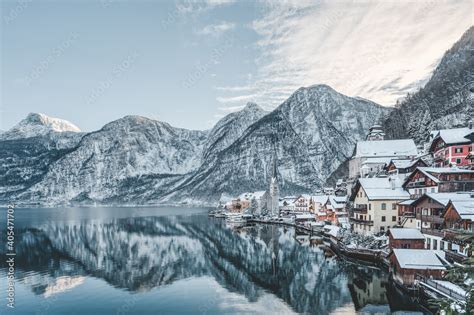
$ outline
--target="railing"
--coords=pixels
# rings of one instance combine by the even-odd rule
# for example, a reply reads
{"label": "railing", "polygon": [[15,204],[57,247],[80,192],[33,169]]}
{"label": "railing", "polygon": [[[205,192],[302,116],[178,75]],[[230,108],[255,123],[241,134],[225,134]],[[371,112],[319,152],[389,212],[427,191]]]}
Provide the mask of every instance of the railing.
{"label": "railing", "polygon": [[444,237],[444,234],[442,230],[431,229],[423,228],[422,227],[421,232],[424,234],[428,234],[433,236]]}
{"label": "railing", "polygon": [[441,217],[434,215],[421,215],[417,214],[416,218],[422,221],[422,222],[426,222],[438,224],[442,224],[444,223],[444,219]]}
{"label": "railing", "polygon": [[358,219],[350,217],[350,222],[362,224],[367,225],[373,225],[373,221],[369,220]]}
{"label": "railing", "polygon": [[446,255],[446,258],[454,261],[459,263],[463,263],[468,257],[461,254],[457,252],[451,250],[447,250],[445,249],[444,251]]}
{"label": "railing", "polygon": [[365,214],[367,214],[368,209],[366,208],[368,207],[353,207],[352,210],[354,212]]}
{"label": "railing", "polygon": [[424,181],[419,181],[421,182],[412,182],[408,183],[407,187],[411,188],[418,187],[425,187],[426,185]]}
{"label": "railing", "polygon": [[448,287],[443,285],[444,284],[435,281],[422,275],[416,273],[415,278],[422,283],[438,291],[451,298],[452,299],[464,302],[466,301],[466,296],[459,293],[459,292],[455,291]]}

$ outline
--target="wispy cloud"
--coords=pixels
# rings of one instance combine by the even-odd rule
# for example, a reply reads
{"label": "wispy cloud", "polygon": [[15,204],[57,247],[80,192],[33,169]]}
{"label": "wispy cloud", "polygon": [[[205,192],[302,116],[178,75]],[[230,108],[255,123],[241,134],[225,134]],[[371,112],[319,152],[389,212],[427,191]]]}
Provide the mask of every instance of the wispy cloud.
{"label": "wispy cloud", "polygon": [[217,100],[232,107],[240,101],[254,101],[268,109],[277,106],[299,87],[322,83],[327,84],[347,95],[364,97],[385,105],[393,105],[398,98],[420,87],[428,78],[444,53],[472,24],[473,3],[469,1],[425,1],[339,1],[269,1],[263,3],[264,10],[261,18],[254,20],[250,27],[261,37],[256,44],[260,54],[256,61],[257,70],[254,76],[236,86],[216,87],[220,94]]}
{"label": "wispy cloud", "polygon": [[221,6],[228,5],[232,4],[236,2],[236,0],[182,0],[178,1],[176,7],[179,12],[183,14],[191,14],[201,13]]}
{"label": "wispy cloud", "polygon": [[216,24],[206,25],[203,29],[197,31],[196,33],[199,35],[209,35],[217,37],[228,31],[235,29],[235,24],[230,22],[224,22],[226,21]]}

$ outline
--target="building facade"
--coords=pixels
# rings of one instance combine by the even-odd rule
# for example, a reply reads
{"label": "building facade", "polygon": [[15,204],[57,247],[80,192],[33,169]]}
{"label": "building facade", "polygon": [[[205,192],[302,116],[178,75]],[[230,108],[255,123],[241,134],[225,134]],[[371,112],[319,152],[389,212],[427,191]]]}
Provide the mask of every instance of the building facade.
{"label": "building facade", "polygon": [[375,233],[385,232],[392,227],[398,224],[398,203],[405,200],[409,199],[409,194],[401,188],[394,185],[389,178],[362,178],[357,181],[350,199],[353,205],[350,214],[350,220],[351,226],[354,232],[365,235],[371,235]]}

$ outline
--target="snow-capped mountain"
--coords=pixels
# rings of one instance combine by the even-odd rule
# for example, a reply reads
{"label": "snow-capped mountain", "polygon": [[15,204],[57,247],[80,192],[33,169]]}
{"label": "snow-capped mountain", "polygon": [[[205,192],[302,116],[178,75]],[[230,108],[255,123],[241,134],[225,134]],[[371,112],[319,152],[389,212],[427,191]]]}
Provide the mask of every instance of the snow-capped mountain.
{"label": "snow-capped mountain", "polygon": [[30,113],[28,116],[8,131],[0,134],[0,140],[9,140],[32,137],[43,136],[52,133],[72,132],[77,133],[82,132],[79,128],[70,122],[62,119],[50,117],[44,114],[38,113]]}
{"label": "snow-capped mountain", "polygon": [[[351,155],[355,142],[364,137],[367,129],[388,110],[370,101],[347,97],[324,85],[318,85],[307,88],[301,88],[273,112],[267,113],[252,102],[239,112],[232,113],[220,120],[211,131],[192,131],[173,127],[165,123],[138,116],[128,116],[105,125],[101,130],[81,135],[76,144],[61,148],[56,147],[57,133],[42,135],[42,142],[28,138],[13,140],[3,140],[1,144],[13,146],[21,150],[30,145],[31,157],[15,153],[16,162],[7,169],[3,168],[2,177],[9,183],[0,190],[0,200],[47,204],[78,203],[129,203],[133,204],[191,202],[213,202],[224,192],[232,194],[244,191],[265,189],[268,183],[269,169],[273,159],[277,158],[282,192],[310,191],[321,187],[327,177],[344,160]],[[0,158],[7,161],[11,158],[11,153],[4,153]],[[25,174],[24,164],[30,165]]]}
{"label": "snow-capped mountain", "polygon": [[9,196],[16,196],[36,183],[40,183],[52,164],[69,152],[78,144],[85,133],[80,132],[79,128],[73,124],[65,120],[49,117],[43,114],[39,114],[31,113],[23,120],[11,129],[0,134],[0,200],[5,198],[6,202],[10,201]]}
{"label": "snow-capped mountain", "polygon": [[431,131],[436,130],[466,126],[474,111],[474,27],[471,27],[451,49],[446,52],[430,79],[422,89],[412,95],[407,96],[405,100],[398,104],[396,109],[390,115],[384,124],[387,136],[391,138],[413,138],[418,143],[425,142]]}
{"label": "snow-capped mountain", "polygon": [[369,127],[379,118],[388,113],[388,109],[366,100],[352,98],[341,94],[326,85],[316,85],[306,88],[300,88],[286,101],[276,109],[253,124],[231,145],[216,156],[211,156],[205,160],[199,170],[170,193],[164,200],[214,200],[224,193],[234,194],[249,191],[263,190],[267,188],[273,159],[277,159],[280,187],[283,194],[310,191],[321,188],[328,176],[346,159],[351,155],[356,141],[364,138]]}
{"label": "snow-capped mountain", "polygon": [[148,190],[145,181],[149,178],[153,178],[153,183],[159,182],[162,189],[170,184],[168,180],[172,181],[181,176],[194,171],[199,167],[201,153],[204,143],[207,138],[207,132],[175,128],[166,123],[139,116],[127,116],[104,126],[101,130],[85,135],[76,148],[52,164],[42,180],[20,195],[18,199],[38,200],[44,203],[64,203],[72,200],[76,202],[125,202],[129,200],[143,201],[144,196],[155,193],[160,190],[155,187]]}
{"label": "snow-capped mountain", "polygon": [[249,102],[241,111],[230,113],[217,122],[210,132],[203,151],[203,160],[209,159],[211,155],[216,155],[224,149],[228,147],[240,137],[250,125],[257,121],[268,113],[259,107],[257,104]]}

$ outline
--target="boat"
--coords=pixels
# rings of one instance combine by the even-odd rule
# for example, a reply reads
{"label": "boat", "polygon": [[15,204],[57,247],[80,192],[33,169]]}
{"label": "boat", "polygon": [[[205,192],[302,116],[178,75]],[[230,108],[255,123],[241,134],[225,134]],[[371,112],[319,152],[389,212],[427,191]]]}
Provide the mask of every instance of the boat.
{"label": "boat", "polygon": [[224,212],[216,212],[214,215],[215,218],[225,218],[226,216]]}
{"label": "boat", "polygon": [[225,217],[226,221],[226,222],[233,223],[246,223],[246,219],[244,219],[242,215],[239,213],[226,213]]}

